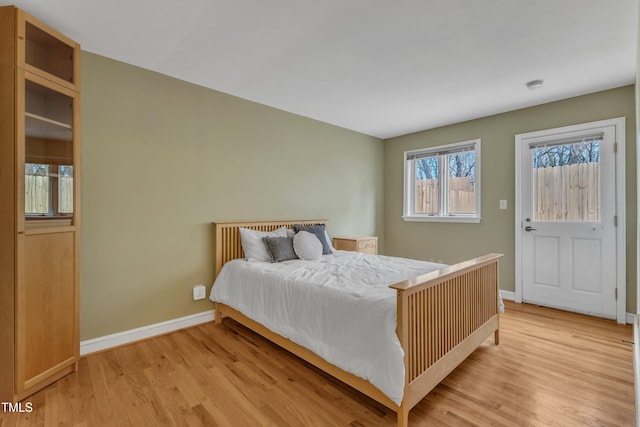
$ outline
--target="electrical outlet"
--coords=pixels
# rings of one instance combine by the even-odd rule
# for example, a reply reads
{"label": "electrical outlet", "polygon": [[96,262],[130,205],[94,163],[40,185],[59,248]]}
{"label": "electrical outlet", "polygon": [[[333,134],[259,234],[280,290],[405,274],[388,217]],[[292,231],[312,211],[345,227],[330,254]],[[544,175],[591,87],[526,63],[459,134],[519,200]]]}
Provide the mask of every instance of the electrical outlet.
{"label": "electrical outlet", "polygon": [[508,209],[507,208],[507,200],[506,200],[503,199],[499,201],[499,209],[504,210]]}
{"label": "electrical outlet", "polygon": [[203,285],[197,285],[193,287],[193,300],[200,300],[205,299],[206,295],[206,287]]}

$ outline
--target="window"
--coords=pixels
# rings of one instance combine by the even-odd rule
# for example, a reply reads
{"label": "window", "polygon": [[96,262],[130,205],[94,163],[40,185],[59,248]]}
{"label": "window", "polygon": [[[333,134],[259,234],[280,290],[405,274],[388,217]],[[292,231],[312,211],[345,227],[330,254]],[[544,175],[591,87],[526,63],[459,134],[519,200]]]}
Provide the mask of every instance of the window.
{"label": "window", "polygon": [[405,170],[404,191],[404,211],[403,218],[408,221],[431,221],[480,222],[480,139],[468,141],[417,150],[408,151],[404,153]]}

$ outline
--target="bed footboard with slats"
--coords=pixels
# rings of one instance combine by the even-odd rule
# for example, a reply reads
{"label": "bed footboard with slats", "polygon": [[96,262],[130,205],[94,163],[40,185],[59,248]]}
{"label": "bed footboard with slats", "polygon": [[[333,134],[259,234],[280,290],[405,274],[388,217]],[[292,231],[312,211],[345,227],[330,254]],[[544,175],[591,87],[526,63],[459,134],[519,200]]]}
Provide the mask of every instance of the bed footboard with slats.
{"label": "bed footboard with slats", "polygon": [[499,314],[498,261],[501,254],[490,254],[390,286],[397,290],[397,332],[404,350],[405,376],[405,390],[402,405],[398,412],[399,426],[408,423],[408,411],[474,351],[493,332],[495,344],[499,344]]}

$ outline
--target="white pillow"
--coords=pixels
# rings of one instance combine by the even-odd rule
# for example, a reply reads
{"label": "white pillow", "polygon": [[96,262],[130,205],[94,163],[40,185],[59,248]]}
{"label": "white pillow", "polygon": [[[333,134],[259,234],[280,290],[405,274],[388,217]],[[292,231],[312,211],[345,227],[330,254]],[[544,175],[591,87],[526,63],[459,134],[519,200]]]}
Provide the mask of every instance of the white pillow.
{"label": "white pillow", "polygon": [[284,226],[271,232],[265,232],[243,228],[239,228],[242,247],[246,258],[250,261],[271,262],[271,257],[268,252],[265,244],[262,239],[264,237],[287,237],[287,230]]}
{"label": "white pillow", "polygon": [[304,231],[298,231],[293,238],[293,245],[295,253],[300,259],[309,260],[315,260],[321,258],[323,251],[323,246],[319,239],[312,233]]}

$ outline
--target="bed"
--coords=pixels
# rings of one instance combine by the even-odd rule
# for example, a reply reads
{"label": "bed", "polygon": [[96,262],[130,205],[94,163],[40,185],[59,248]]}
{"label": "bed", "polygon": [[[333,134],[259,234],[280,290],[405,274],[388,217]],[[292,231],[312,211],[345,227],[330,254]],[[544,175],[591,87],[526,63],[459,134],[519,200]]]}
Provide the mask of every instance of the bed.
{"label": "bed", "polygon": [[[433,271],[396,282],[385,282],[374,291],[385,295],[383,309],[363,309],[384,315],[391,307],[395,329],[391,331],[395,343],[374,343],[370,345],[389,347],[390,360],[395,358],[389,369],[392,385],[390,390],[385,382],[365,374],[369,372],[388,371],[374,366],[363,374],[343,365],[341,361],[323,357],[322,348],[299,344],[300,340],[282,330],[272,327],[283,323],[282,316],[277,315],[287,309],[272,310],[277,321],[270,323],[268,318],[248,310],[241,304],[224,303],[216,300],[215,323],[221,323],[223,316],[228,316],[396,412],[398,426],[407,426],[409,411],[484,341],[493,334],[495,345],[499,344],[499,317],[500,301],[498,283],[498,261],[501,254],[490,254],[450,266],[437,265]],[[297,268],[304,264],[287,261],[276,267],[265,263],[257,268],[248,262],[238,260],[244,257],[240,234],[240,228],[265,232],[301,225],[325,224],[326,220],[297,220],[291,221],[247,222],[214,222],[215,244],[215,267],[216,283],[211,291],[222,289],[221,280],[237,280],[239,290],[242,280],[232,274],[233,269],[260,271],[252,278],[245,280],[242,286],[249,286],[274,269]],[[362,254],[337,252],[333,256],[322,257],[325,264],[360,261],[372,262]],[[344,310],[358,308],[350,302],[342,304],[340,300],[334,300],[318,309]],[[262,292],[266,299],[277,288],[259,284],[252,292]],[[400,262],[390,257],[376,259],[391,263]],[[310,261],[304,268],[312,272],[315,261]],[[317,301],[316,297],[307,295],[303,299]],[[359,296],[352,301],[367,300]],[[415,261],[416,267],[421,267],[420,261]],[[321,286],[332,291],[333,286]],[[379,281],[389,280],[387,276]],[[399,350],[395,350],[396,340]]]}

